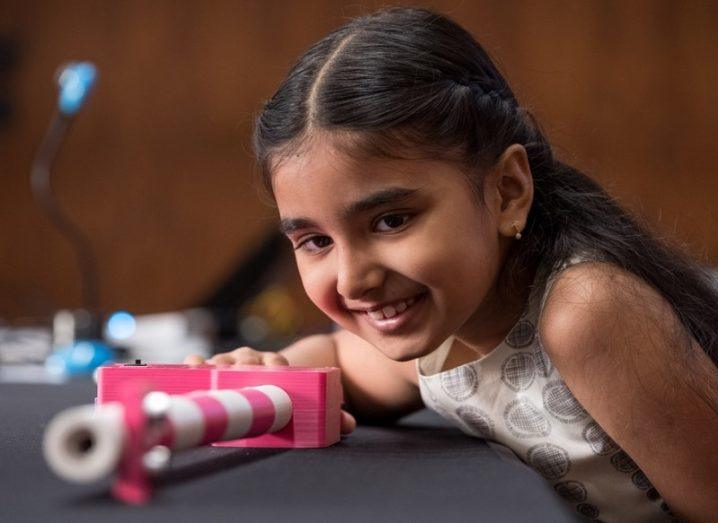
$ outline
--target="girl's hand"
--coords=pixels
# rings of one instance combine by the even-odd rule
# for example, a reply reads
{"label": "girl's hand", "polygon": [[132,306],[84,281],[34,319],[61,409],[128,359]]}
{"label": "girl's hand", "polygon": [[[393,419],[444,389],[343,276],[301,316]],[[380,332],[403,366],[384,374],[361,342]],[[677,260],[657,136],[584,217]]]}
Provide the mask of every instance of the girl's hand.
{"label": "girl's hand", "polygon": [[246,346],[225,353],[217,354],[205,361],[200,355],[191,355],[184,359],[184,363],[190,365],[198,365],[204,363],[221,366],[242,365],[285,366],[290,364],[285,357],[279,353],[268,351],[258,351]]}
{"label": "girl's hand", "polygon": [[[198,355],[191,355],[185,358],[184,363],[190,365],[199,365],[204,363],[221,366],[244,365],[287,366],[289,363],[285,356],[278,353],[269,351],[257,351],[249,347],[241,347],[226,353],[217,354],[206,360]],[[349,413],[343,410],[341,412],[341,434],[349,434],[356,428],[356,419]]]}

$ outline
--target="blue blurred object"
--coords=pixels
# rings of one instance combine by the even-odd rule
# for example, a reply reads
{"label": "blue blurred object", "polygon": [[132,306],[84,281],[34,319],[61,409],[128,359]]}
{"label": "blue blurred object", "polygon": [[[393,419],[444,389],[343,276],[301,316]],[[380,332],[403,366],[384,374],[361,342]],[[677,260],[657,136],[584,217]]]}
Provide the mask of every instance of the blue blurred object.
{"label": "blue blurred object", "polygon": [[74,116],[80,109],[91,91],[97,77],[97,69],[91,62],[71,62],[62,67],[58,72],[57,79],[59,87],[58,108],[61,113],[67,116]]}
{"label": "blue blurred object", "polygon": [[113,340],[125,340],[132,337],[136,329],[136,320],[132,314],[126,311],[116,311],[111,314],[107,322],[106,328],[107,336]]}
{"label": "blue blurred object", "polygon": [[45,366],[47,373],[54,375],[66,376],[91,375],[96,368],[104,364],[114,362],[114,355],[110,347],[101,341],[97,340],[79,340],[71,344],[57,349],[45,360]]}

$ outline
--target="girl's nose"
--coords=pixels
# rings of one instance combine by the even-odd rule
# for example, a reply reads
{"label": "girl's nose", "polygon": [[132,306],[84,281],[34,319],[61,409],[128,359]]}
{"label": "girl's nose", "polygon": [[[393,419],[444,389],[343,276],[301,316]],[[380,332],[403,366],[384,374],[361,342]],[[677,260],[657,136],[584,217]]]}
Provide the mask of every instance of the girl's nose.
{"label": "girl's nose", "polygon": [[343,298],[351,300],[358,299],[364,296],[367,291],[380,287],[383,284],[385,272],[381,265],[374,260],[369,253],[358,250],[344,249],[339,253],[339,257],[337,271],[337,291]]}

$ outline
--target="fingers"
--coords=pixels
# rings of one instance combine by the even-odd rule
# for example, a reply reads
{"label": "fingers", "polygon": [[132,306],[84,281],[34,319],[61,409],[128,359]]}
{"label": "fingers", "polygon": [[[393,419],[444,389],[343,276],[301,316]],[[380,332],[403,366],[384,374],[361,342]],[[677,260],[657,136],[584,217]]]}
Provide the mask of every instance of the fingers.
{"label": "fingers", "polygon": [[261,365],[262,363],[260,353],[249,347],[240,347],[228,353],[228,354],[233,360],[232,364],[239,365]]}
{"label": "fingers", "polygon": [[[247,365],[285,366],[289,364],[287,360],[283,355],[273,352],[263,352],[257,351],[249,347],[240,347],[229,352],[215,355],[211,358],[207,360],[207,363],[220,366]],[[189,356],[185,361],[189,361]]]}
{"label": "fingers", "polygon": [[340,431],[342,435],[347,435],[354,431],[356,427],[357,423],[355,418],[351,414],[346,411],[342,410],[341,413],[341,422]]}
{"label": "fingers", "polygon": [[289,365],[288,360],[282,355],[277,353],[269,352],[263,354],[263,361],[265,365],[270,366],[285,366]]}
{"label": "fingers", "polygon": [[218,366],[247,365],[288,366],[289,362],[283,355],[273,352],[260,352],[248,347],[242,347],[229,352],[215,355],[205,361],[203,357],[199,355],[193,354],[186,357],[182,363],[193,366],[201,365],[205,363]]}
{"label": "fingers", "polygon": [[183,363],[187,365],[199,365],[203,364],[205,360],[202,356],[195,354],[191,354],[184,359]]}
{"label": "fingers", "polygon": [[224,353],[215,355],[206,362],[213,365],[222,366],[230,366],[236,364],[243,363],[245,362],[238,362],[236,357],[231,353]]}

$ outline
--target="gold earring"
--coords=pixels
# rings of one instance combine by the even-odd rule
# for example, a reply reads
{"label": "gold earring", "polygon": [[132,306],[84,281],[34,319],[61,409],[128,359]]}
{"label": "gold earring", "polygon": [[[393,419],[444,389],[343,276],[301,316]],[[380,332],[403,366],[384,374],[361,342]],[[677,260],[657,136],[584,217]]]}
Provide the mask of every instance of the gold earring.
{"label": "gold earring", "polygon": [[512,226],[515,231],[514,239],[519,240],[522,238],[521,231],[519,224],[519,222],[515,221],[513,223],[512,221]]}

